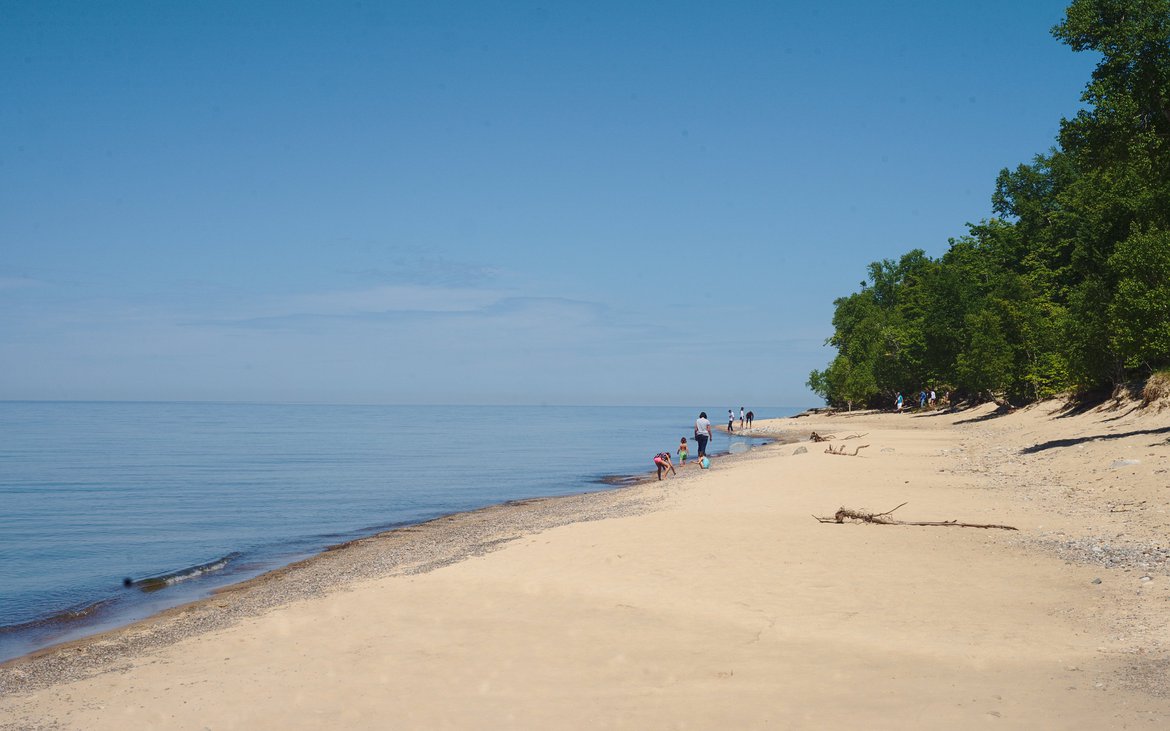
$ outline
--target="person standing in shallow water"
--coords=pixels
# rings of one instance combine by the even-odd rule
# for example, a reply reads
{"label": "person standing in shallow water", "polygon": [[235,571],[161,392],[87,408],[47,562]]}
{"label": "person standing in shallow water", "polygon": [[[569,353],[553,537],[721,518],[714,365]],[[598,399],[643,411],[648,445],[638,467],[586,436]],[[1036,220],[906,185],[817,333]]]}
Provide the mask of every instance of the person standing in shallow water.
{"label": "person standing in shallow water", "polygon": [[697,458],[700,459],[706,455],[706,448],[708,443],[711,438],[711,425],[705,412],[701,412],[695,423],[694,434],[697,444]]}

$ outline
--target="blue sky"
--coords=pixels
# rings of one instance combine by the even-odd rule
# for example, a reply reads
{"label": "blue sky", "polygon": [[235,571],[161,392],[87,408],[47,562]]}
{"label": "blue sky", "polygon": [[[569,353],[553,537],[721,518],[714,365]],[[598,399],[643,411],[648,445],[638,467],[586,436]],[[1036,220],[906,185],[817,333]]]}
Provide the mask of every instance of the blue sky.
{"label": "blue sky", "polygon": [[804,380],[830,359],[832,300],[856,290],[869,262],[920,248],[937,257],[970,222],[988,217],[995,175],[1052,147],[1061,117],[1074,114],[1095,59],[1058,44],[1048,32],[1063,16],[1064,2],[612,3],[442,2],[0,2],[0,301],[0,399],[217,400],[374,403],[814,405]]}

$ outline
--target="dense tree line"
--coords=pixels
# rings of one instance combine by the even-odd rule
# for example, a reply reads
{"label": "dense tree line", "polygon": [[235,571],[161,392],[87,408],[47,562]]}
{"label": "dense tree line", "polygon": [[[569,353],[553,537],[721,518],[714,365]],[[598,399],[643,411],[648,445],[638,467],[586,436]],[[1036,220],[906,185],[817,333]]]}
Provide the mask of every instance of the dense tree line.
{"label": "dense tree line", "polygon": [[833,405],[889,405],[896,391],[911,394],[926,386],[976,399],[997,398],[1019,404],[1063,392],[1085,392],[1107,388],[1170,366],[1170,0],[1074,0],[1052,34],[1075,51],[1095,51],[1102,56],[1083,94],[1084,109],[1062,122],[1056,146],[1030,163],[1000,172],[992,202],[994,217],[970,228],[941,258],[931,259],[921,250],[872,264],[860,291],[835,301],[834,333],[828,342],[838,353],[825,370],[811,372],[808,385]]}

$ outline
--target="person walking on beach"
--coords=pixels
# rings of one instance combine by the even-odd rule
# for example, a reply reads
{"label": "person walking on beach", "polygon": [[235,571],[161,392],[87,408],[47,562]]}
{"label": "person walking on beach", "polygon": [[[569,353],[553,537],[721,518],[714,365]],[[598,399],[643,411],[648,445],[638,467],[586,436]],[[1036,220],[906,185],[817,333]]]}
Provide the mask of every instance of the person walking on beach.
{"label": "person walking on beach", "polygon": [[733,426],[734,422],[734,417],[733,410],[729,409],[728,412],[728,432],[733,434],[734,430]]}
{"label": "person walking on beach", "polygon": [[681,438],[678,450],[679,464],[680,467],[684,467],[689,454],[688,445],[686,437]]}
{"label": "person walking on beach", "polygon": [[899,391],[896,396],[895,404],[898,412],[901,412],[903,409],[904,401],[903,396]]}
{"label": "person walking on beach", "polygon": [[711,425],[705,412],[701,412],[695,423],[694,434],[697,444],[697,457],[701,459],[706,456],[706,447],[712,435],[711,430]]}
{"label": "person walking on beach", "polygon": [[671,455],[667,452],[657,453],[653,459],[657,469],[658,480],[661,480],[665,470],[669,469],[672,474],[677,474],[671,461]]}
{"label": "person walking on beach", "polygon": [[745,420],[745,411],[742,405],[739,412],[739,418],[741,432],[744,428]]}

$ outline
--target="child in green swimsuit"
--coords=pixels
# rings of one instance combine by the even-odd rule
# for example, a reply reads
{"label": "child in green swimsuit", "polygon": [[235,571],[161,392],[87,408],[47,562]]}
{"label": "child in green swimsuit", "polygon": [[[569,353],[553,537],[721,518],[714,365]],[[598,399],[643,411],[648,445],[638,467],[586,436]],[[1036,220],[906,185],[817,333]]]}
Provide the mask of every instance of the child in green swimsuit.
{"label": "child in green swimsuit", "polygon": [[688,445],[686,437],[681,438],[678,450],[678,454],[680,467],[684,466],[688,457]]}

